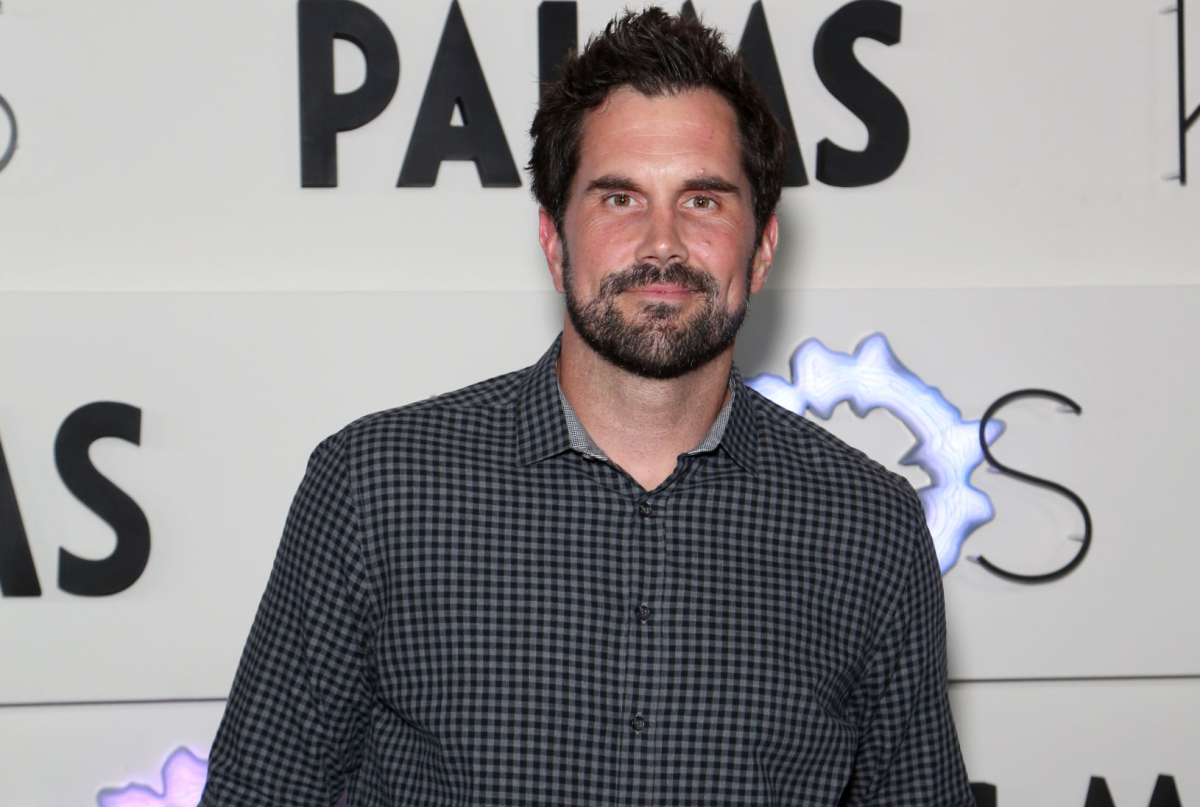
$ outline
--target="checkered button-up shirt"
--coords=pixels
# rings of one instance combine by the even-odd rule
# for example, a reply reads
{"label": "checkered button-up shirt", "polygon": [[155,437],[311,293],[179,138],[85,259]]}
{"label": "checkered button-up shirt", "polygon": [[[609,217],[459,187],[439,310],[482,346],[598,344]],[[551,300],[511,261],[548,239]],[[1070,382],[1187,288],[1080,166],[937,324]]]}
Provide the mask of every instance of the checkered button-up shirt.
{"label": "checkered button-up shirt", "polygon": [[296,497],[211,756],[205,806],[327,807],[344,792],[350,807],[552,805],[967,807],[972,804],[946,697],[943,602],[938,566],[918,499],[908,484],[810,423],[744,387],[735,369],[727,421],[716,445],[680,456],[673,474],[649,493],[613,463],[573,448],[557,389],[557,343],[536,366],[433,399],[360,419],[318,446]]}

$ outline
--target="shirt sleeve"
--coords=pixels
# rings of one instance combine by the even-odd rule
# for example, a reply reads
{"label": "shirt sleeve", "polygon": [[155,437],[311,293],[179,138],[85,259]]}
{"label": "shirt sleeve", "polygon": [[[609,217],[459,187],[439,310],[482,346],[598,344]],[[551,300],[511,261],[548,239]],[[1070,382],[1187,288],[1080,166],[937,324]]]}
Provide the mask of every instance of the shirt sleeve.
{"label": "shirt sleeve", "polygon": [[260,604],[236,674],[229,700],[210,755],[208,781],[199,807],[330,807],[343,791],[347,774],[359,766],[368,732],[374,682],[369,655],[374,628],[354,502],[338,436],[324,441],[312,454],[307,471],[292,504],[265,593]]}
{"label": "shirt sleeve", "polygon": [[848,807],[974,807],[948,700],[947,681],[944,598],[939,564],[918,497],[908,488],[912,505],[905,522],[909,524],[909,561],[885,631],[863,683],[865,699],[870,704],[863,725],[855,766],[842,804]]}

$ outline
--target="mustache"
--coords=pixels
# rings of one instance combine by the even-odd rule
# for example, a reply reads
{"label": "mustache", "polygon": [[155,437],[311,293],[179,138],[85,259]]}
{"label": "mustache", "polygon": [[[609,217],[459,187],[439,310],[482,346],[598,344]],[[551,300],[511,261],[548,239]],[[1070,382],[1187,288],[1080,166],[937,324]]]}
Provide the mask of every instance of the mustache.
{"label": "mustache", "polygon": [[612,296],[622,292],[648,285],[657,284],[679,285],[689,290],[703,293],[714,296],[718,293],[718,284],[711,274],[697,270],[683,263],[671,263],[664,266],[649,264],[638,264],[605,277],[600,283],[599,292],[600,297]]}

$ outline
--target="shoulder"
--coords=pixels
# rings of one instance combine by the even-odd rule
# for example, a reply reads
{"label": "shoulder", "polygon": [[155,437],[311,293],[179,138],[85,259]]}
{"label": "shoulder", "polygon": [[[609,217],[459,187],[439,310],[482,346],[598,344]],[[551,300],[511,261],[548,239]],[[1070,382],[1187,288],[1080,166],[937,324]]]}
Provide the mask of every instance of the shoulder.
{"label": "shoulder", "polygon": [[817,424],[778,405],[756,391],[747,387],[758,433],[759,469],[774,497],[788,497],[808,520],[816,517],[830,528],[827,535],[836,545],[835,554],[848,553],[847,559],[871,560],[877,568],[889,568],[898,574],[914,556],[932,548],[921,501],[909,482],[835,436]]}
{"label": "shoulder", "polygon": [[475,426],[504,417],[518,397],[529,368],[525,368],[420,401],[366,415],[350,423],[329,439],[338,441],[350,452],[369,448],[392,439],[442,438],[451,439],[458,432],[471,432]]}
{"label": "shoulder", "polygon": [[808,474],[826,478],[833,482],[860,485],[866,490],[884,498],[910,502],[916,500],[915,492],[905,478],[887,469],[860,450],[849,445],[813,421],[780,406],[751,388],[746,387],[759,431],[759,450],[767,464],[794,471],[802,469]]}
{"label": "shoulder", "polygon": [[513,408],[523,390],[523,384],[531,368],[525,368],[420,401],[365,415],[325,438],[313,451],[309,461],[310,468],[337,465],[349,476],[355,488],[370,487],[370,480],[381,480],[397,472],[417,473],[489,455],[500,456],[510,451]]}

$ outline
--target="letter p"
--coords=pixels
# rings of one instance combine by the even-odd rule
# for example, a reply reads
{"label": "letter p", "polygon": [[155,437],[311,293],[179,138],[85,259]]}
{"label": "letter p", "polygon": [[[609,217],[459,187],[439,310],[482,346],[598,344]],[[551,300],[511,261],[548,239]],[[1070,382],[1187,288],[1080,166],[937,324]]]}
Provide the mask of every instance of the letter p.
{"label": "letter p", "polygon": [[[370,9],[352,0],[297,0],[301,153],[301,187],[337,187],[337,133],[361,127],[379,115],[389,104],[398,86],[400,65],[395,41],[381,18]],[[334,89],[333,39],[348,40],[362,51],[366,64],[364,84],[351,92],[339,94]]]}

